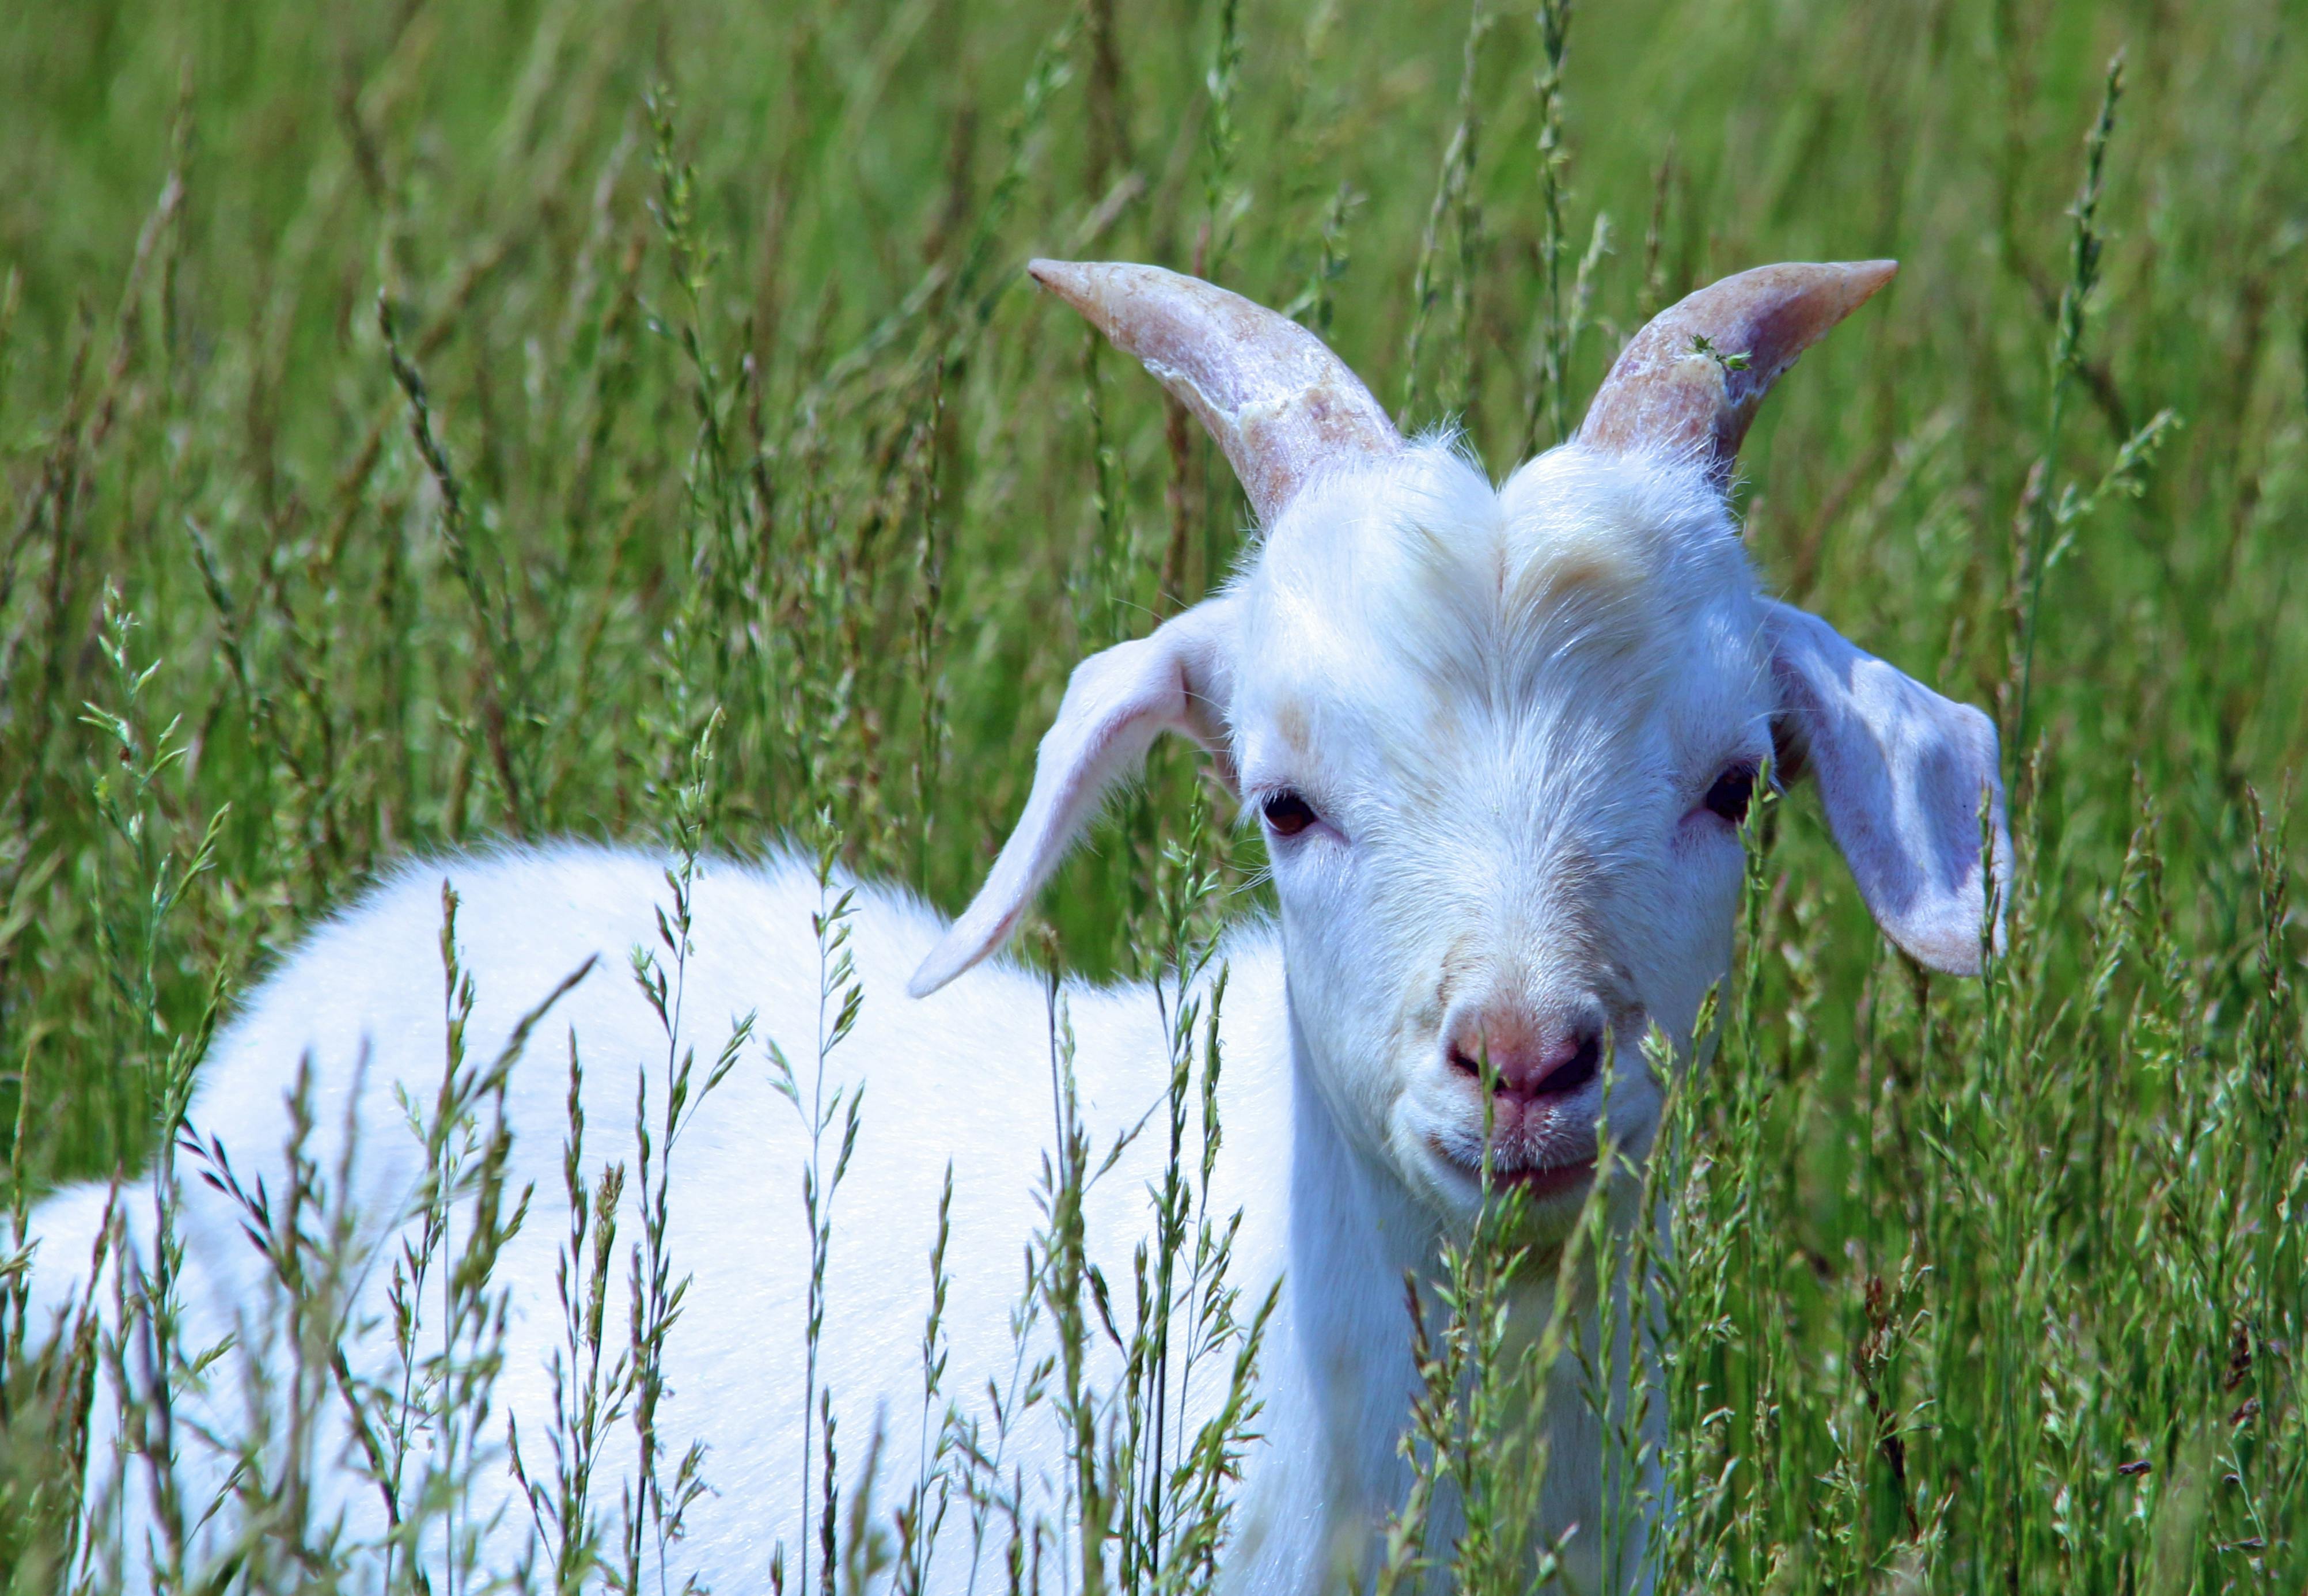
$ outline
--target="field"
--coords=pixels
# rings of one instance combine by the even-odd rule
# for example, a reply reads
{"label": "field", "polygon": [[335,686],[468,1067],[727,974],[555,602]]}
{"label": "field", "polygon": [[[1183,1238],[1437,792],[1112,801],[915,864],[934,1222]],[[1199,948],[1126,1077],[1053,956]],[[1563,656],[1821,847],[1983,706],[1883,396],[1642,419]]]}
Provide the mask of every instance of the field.
{"label": "field", "polygon": [[[959,908],[1022,802],[1033,750],[1074,660],[1198,599],[1239,552],[1248,512],[1221,456],[1020,271],[1029,254],[1146,260],[1196,271],[1318,328],[1411,427],[1457,427],[1494,476],[1566,435],[1624,335],[1687,289],[1760,262],[1898,256],[1897,283],[1780,385],[1744,451],[1741,513],[1770,584],[2002,727],[2020,868],[2009,951],[1983,984],[1928,978],[1882,941],[1802,787],[1767,815],[1719,1061],[1691,1090],[1670,1333],[1676,1517],[1661,1588],[1707,1592],[2283,1592],[2308,1590],[2308,1111],[2287,820],[2308,722],[2308,18],[2284,0],[1925,0],[1512,7],[1094,0],[291,4],[280,0],[6,0],[0,39],[0,1115],[16,1212],[54,1180],[144,1165],[173,1124],[208,1027],[306,924],[397,858],[498,837],[655,837],[743,853],[791,833]],[[1188,821],[1201,789],[1187,751],[1168,746],[1044,899],[1036,955],[1096,977],[1160,967],[1165,850],[1219,872],[1227,916],[1261,912],[1255,831]],[[74,1387],[11,1307],[0,1298],[7,1450],[0,1549],[13,1590],[63,1589]]]}

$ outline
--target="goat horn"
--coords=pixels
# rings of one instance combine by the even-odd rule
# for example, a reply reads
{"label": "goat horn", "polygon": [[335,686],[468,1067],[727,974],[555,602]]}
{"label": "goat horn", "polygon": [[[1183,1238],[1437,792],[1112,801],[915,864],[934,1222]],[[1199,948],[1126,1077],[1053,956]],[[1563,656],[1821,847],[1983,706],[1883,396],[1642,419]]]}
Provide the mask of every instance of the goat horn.
{"label": "goat horn", "polygon": [[1765,393],[1802,352],[1880,289],[1898,270],[1896,261],[1771,264],[1735,274],[1694,292],[1654,318],[1626,345],[1597,393],[1576,436],[1587,447],[1612,454],[1643,450],[1689,453],[1701,460],[1718,486],[1727,485],[1741,442]]}
{"label": "goat horn", "polygon": [[1036,259],[1027,268],[1035,280],[1079,311],[1118,349],[1139,358],[1152,375],[1197,417],[1226,453],[1262,524],[1270,522],[1310,478],[1337,458],[1391,454],[1404,446],[1394,424],[1361,381],[1314,333],[1287,318],[1207,281],[1150,265],[1115,263],[1072,263]]}

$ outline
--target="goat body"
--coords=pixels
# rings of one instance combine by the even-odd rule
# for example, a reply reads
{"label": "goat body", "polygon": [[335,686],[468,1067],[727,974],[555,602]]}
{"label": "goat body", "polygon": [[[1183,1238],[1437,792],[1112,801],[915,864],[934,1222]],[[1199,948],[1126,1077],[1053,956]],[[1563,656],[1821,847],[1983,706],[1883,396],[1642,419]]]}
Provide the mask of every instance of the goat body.
{"label": "goat body", "polygon": [[[564,1337],[555,1278],[571,1048],[581,1058],[585,1190],[611,1161],[632,1168],[638,1078],[660,1105],[667,1046],[658,1019],[624,969],[629,949],[655,944],[667,861],[629,850],[569,845],[416,862],[312,933],[211,1048],[189,1121],[202,1140],[221,1144],[241,1185],[280,1202],[295,1078],[310,1060],[308,1159],[351,1179],[324,1201],[357,1220],[350,1253],[366,1262],[344,1349],[362,1383],[382,1388],[397,1377],[384,1292],[427,1166],[396,1091],[429,1102],[444,1071],[442,884],[459,893],[458,935],[477,999],[465,1038],[469,1059],[494,1058],[523,1015],[590,959],[594,969],[553,1008],[507,1077],[513,1186],[534,1190],[530,1212],[494,1272],[511,1305],[497,1403],[515,1418],[528,1470],[548,1470],[554,1380],[547,1357]],[[1048,988],[1033,971],[994,963],[919,1002],[899,994],[946,925],[910,896],[866,890],[851,924],[864,1008],[830,1064],[827,1087],[868,1086],[851,1166],[835,1195],[819,1387],[831,1393],[845,1457],[840,1499],[855,1500],[868,1432],[883,1430],[874,1500],[884,1514],[910,1487],[951,1398],[992,1437],[988,1380],[1012,1400],[1021,1355],[1010,1333],[1054,1132]],[[1401,1271],[1432,1261],[1434,1225],[1338,1133],[1293,1056],[1279,945],[1271,927],[1250,926],[1226,942],[1220,1152],[1210,1188],[1213,1208],[1243,1213],[1231,1275],[1249,1303],[1285,1282],[1261,1356],[1263,1439],[1252,1445],[1224,1589],[1309,1589],[1332,1549],[1361,1539],[1401,1492],[1396,1443],[1411,1381]],[[674,1149],[668,1253],[690,1290],[667,1350],[666,1447],[702,1442],[709,1493],[692,1506],[671,1566],[716,1591],[765,1590],[780,1548],[790,1578],[804,1550],[804,1290],[810,1262],[798,1182],[808,1138],[758,1044],[713,1091]],[[807,1101],[820,972],[811,918],[822,905],[809,860],[700,864],[682,1044],[709,1057],[741,1015],[795,1060]],[[246,1436],[251,1398],[277,1400],[293,1354],[274,1266],[245,1233],[247,1212],[182,1154],[178,1229],[191,1260],[181,1336],[189,1350],[236,1342],[178,1413],[180,1435]],[[1086,1197],[1092,1260],[1125,1281],[1167,1151],[1160,1117],[1169,1057],[1151,988],[1064,988],[1081,1111],[1098,1153],[1155,1115]],[[388,1526],[332,1393],[321,1430],[312,1540],[374,1548]],[[57,1192],[39,1207],[41,1313],[57,1312],[116,1194],[94,1182]],[[998,1515],[980,1535],[957,1492],[931,1562],[932,1591],[998,1587],[1009,1527]],[[1015,1425],[999,1462],[1024,1481],[1027,1509],[1055,1516],[1067,1471],[1064,1432],[1046,1399]],[[487,1565],[505,1571],[538,1556],[529,1508],[503,1467],[488,1468],[460,1515],[488,1534]],[[940,1189],[952,1167],[947,1392],[925,1416],[918,1380]],[[614,1361],[632,1304],[624,1257],[641,1229],[628,1185],[606,1322]],[[202,1504],[241,1461],[194,1437],[179,1447],[187,1499]],[[599,1470],[610,1492],[637,1462],[631,1421],[612,1426]],[[130,1458],[119,1507],[136,1538],[150,1527],[141,1461]],[[118,1195],[133,1249],[151,1257],[151,1205],[133,1185]],[[1224,1395],[1224,1367],[1199,1373],[1183,1407],[1191,1428]],[[221,1555],[230,1509],[194,1549]],[[1025,1349],[1028,1362],[1050,1350],[1045,1325]]]}

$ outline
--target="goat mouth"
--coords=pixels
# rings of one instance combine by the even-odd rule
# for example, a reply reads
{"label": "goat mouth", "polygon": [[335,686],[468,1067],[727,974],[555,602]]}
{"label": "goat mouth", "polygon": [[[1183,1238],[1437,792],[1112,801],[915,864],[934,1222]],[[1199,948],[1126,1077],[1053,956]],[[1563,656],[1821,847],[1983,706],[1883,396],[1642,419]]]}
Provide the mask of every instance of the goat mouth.
{"label": "goat mouth", "polygon": [[1552,1196],[1585,1189],[1595,1174],[1595,1160],[1591,1156],[1569,1163],[1547,1167],[1503,1170],[1494,1168],[1492,1179],[1494,1187],[1522,1190],[1534,1197]]}
{"label": "goat mouth", "polygon": [[[1489,1181],[1494,1190],[1520,1190],[1537,1200],[1583,1191],[1595,1176],[1596,1160],[1592,1153],[1552,1163],[1542,1162],[1527,1152],[1519,1156],[1494,1149]],[[1479,1158],[1470,1162],[1438,1137],[1428,1140],[1430,1148],[1437,1157],[1469,1180],[1478,1184],[1483,1180]]]}

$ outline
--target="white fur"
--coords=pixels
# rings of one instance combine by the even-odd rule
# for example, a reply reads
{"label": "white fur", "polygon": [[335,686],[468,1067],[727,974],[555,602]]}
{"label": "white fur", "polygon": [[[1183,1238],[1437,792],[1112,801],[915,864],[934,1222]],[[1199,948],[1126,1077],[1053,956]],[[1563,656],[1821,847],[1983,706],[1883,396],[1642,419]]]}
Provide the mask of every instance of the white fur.
{"label": "white fur", "polygon": [[[1270,837],[1281,923],[1230,940],[1219,1204],[1244,1210],[1234,1277],[1254,1296],[1279,1275],[1285,1289],[1263,1359],[1264,1436],[1249,1455],[1227,1589],[1309,1592],[1367,1559],[1406,1480],[1396,1449],[1412,1380],[1400,1284],[1474,1213],[1482,1105],[1443,1042],[1461,1012],[1606,1015],[1619,1044],[1611,1131],[1640,1156],[1662,1099],[1634,1046],[1653,1022],[1685,1044],[1702,994],[1727,969],[1742,853],[1735,831],[1700,806],[1718,773],[1770,752],[1775,715],[1795,714],[1829,794],[1839,837],[1871,850],[1860,882],[1896,936],[1942,968],[1976,960],[1985,876],[1959,842],[1994,779],[1993,730],[1811,622],[1794,626],[1760,596],[1719,496],[1693,464],[1559,448],[1494,489],[1459,455],[1434,443],[1340,471],[1297,496],[1228,591],[1077,672],[1016,833],[977,903],[950,929],[909,898],[869,892],[855,935],[866,1006],[835,1071],[868,1085],[862,1139],[836,1214],[826,1372],[853,1461],[879,1411],[888,1425],[881,1501],[903,1489],[920,1442],[917,1353],[935,1195],[948,1160],[955,1168],[951,1391],[983,1407],[984,1381],[1011,1367],[1009,1324],[1051,1111],[1044,994],[1035,977],[977,962],[1000,943],[1101,798],[1162,729],[1195,735],[1248,800],[1289,787],[1322,816],[1297,838]],[[623,966],[630,945],[653,943],[662,864],[633,854],[574,847],[418,863],[310,936],[212,1049],[192,1120],[254,1168],[279,1159],[284,1092],[306,1049],[315,1061],[323,1143],[356,1123],[366,1212],[392,1214],[414,1173],[389,1084],[429,1093],[440,1063],[439,880],[454,879],[480,999],[475,1055],[589,954],[604,963],[556,1009],[512,1079],[515,1166],[541,1204],[504,1261],[516,1310],[503,1398],[540,1446],[548,1410],[542,1366],[560,1331],[552,1282],[568,1034],[587,1062],[588,1163],[629,1157],[634,1069],[665,1049]],[[676,1152],[673,1258],[696,1278],[673,1343],[669,1434],[704,1439],[712,1484],[678,1555],[723,1592],[762,1587],[773,1545],[797,1533],[804,1244],[798,1193],[801,1130],[754,1049]],[[687,1035],[709,1057],[738,1013],[805,1060],[815,1022],[814,886],[788,858],[757,867],[714,864],[700,883]],[[1069,989],[1085,1099],[1102,1141],[1156,1104],[1165,1083],[1158,1020],[1146,990]],[[262,1299],[260,1263],[219,1199],[186,1183],[192,1339],[212,1338]],[[1594,1588],[1602,1468],[1596,1419],[1567,1389],[1550,1402],[1546,1530],[1570,1530],[1572,1572]],[[1126,1279],[1159,1149],[1145,1138],[1097,1190],[1089,1232],[1110,1278]],[[1502,1160],[1543,1169],[1592,1151],[1600,1083],[1527,1117]],[[102,1194],[82,1187],[43,1205],[44,1278],[84,1256]],[[969,1583],[967,1519],[956,1509],[934,1570],[939,1590]],[[1021,1444],[1028,1479],[1059,1467],[1057,1428],[1045,1418]],[[1561,1237],[1577,1192],[1536,1203],[1537,1239]]]}

